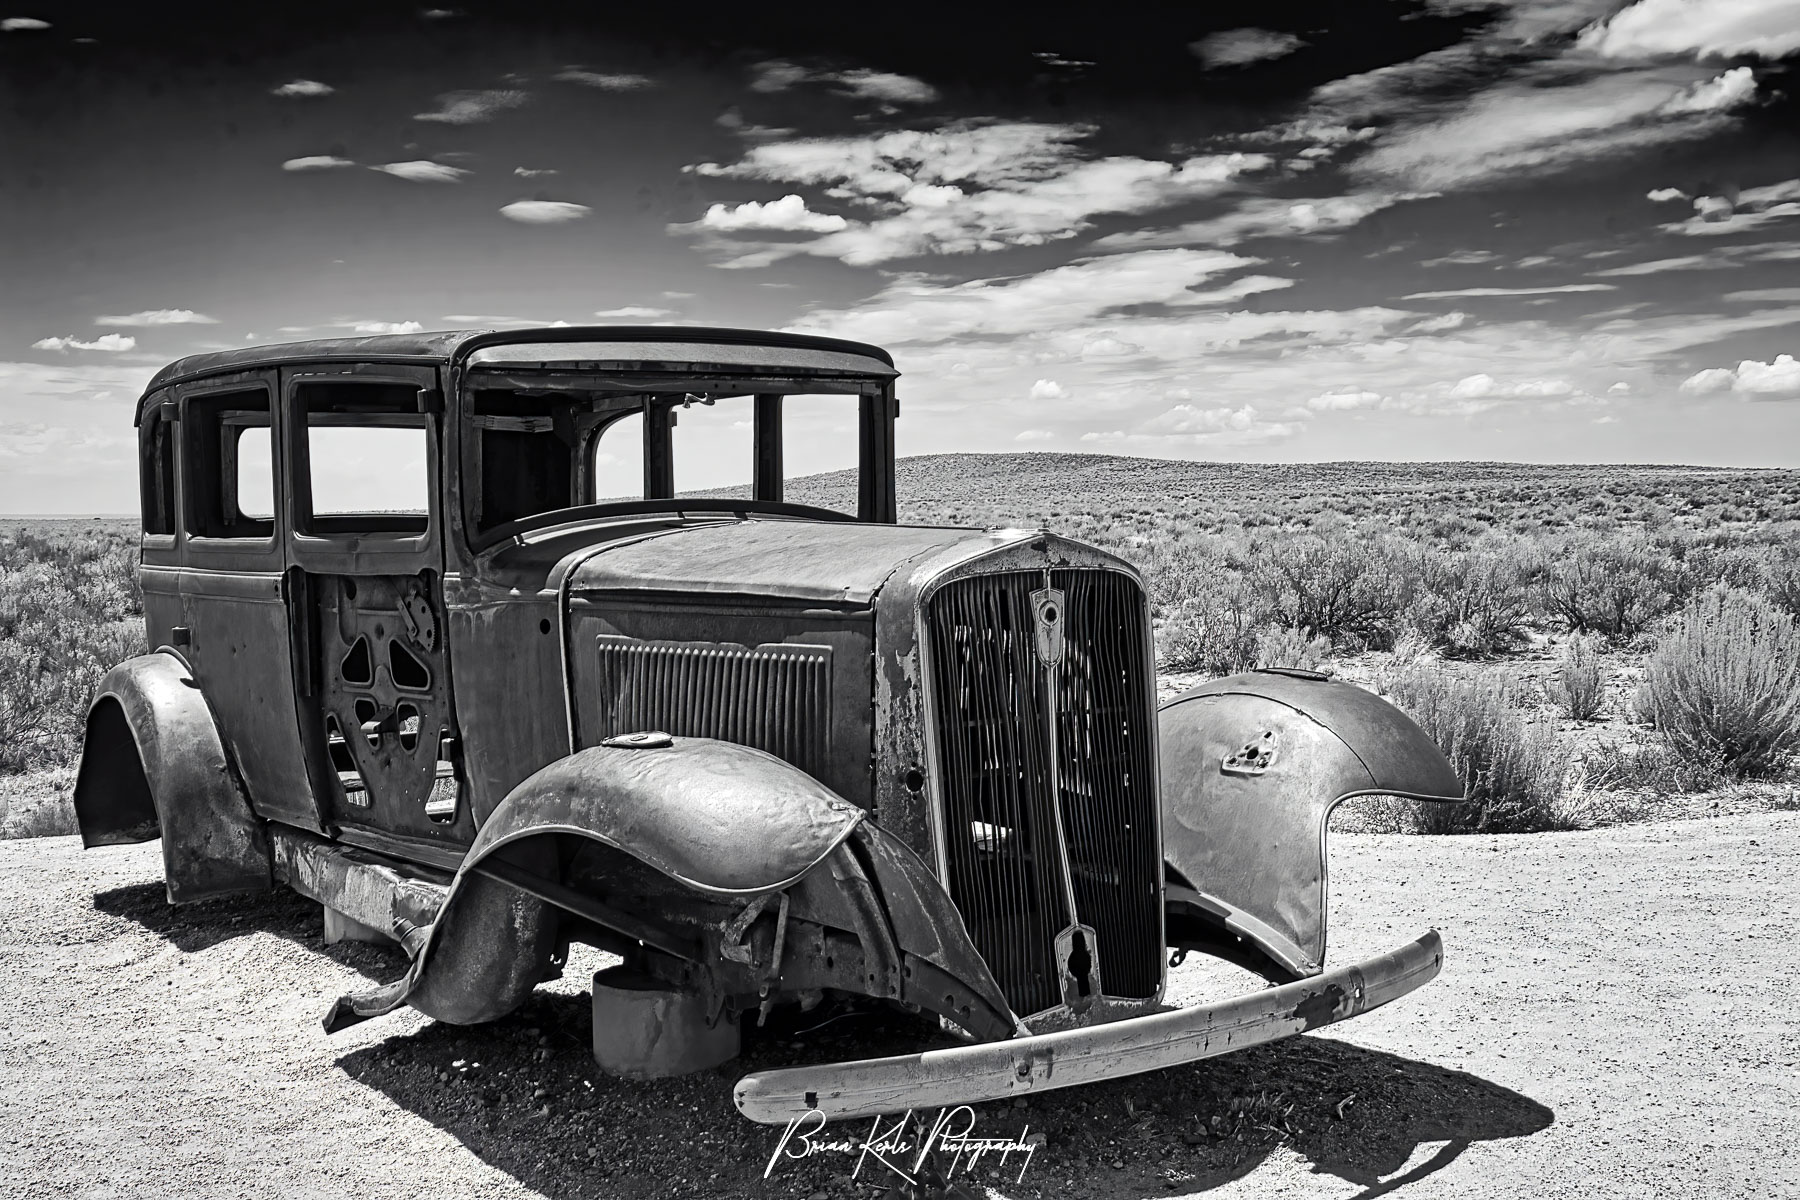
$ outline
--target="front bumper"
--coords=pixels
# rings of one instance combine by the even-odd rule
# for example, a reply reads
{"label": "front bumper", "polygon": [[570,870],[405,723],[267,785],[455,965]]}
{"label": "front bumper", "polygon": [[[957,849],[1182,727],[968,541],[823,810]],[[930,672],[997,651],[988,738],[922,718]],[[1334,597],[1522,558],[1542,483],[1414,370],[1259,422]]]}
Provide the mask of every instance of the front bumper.
{"label": "front bumper", "polygon": [[1367,1012],[1419,987],[1439,974],[1443,955],[1441,937],[1433,930],[1400,949],[1306,979],[1217,1003],[1161,1012],[1103,1025],[891,1057],[768,1071],[746,1075],[735,1087],[735,1102],[746,1117],[764,1124],[783,1124],[816,1110],[827,1120],[977,1103],[1096,1082],[1164,1068],[1291,1036]]}

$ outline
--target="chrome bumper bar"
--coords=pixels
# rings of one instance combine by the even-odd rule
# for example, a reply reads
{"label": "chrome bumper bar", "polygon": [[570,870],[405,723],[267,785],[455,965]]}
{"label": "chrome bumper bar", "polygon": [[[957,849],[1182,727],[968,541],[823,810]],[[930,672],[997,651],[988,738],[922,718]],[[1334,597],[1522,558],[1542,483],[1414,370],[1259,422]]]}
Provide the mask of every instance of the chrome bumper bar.
{"label": "chrome bumper bar", "polygon": [[1420,987],[1439,973],[1443,955],[1441,937],[1434,930],[1396,950],[1300,981],[1215,1003],[1161,1012],[1102,1025],[884,1058],[774,1070],[746,1075],[735,1087],[735,1101],[745,1117],[764,1124],[782,1124],[816,1110],[828,1120],[983,1102],[1101,1081],[1165,1068],[1284,1038],[1361,1014]]}

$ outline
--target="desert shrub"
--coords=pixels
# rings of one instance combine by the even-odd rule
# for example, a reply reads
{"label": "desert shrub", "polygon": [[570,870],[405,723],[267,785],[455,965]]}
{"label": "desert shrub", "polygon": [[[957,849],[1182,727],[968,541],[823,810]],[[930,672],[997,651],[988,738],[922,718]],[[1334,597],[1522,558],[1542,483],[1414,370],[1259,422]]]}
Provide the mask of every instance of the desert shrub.
{"label": "desert shrub", "polygon": [[1771,554],[1765,568],[1763,590],[1772,603],[1793,618],[1800,619],[1800,552],[1786,546]]}
{"label": "desert shrub", "polygon": [[1587,788],[1598,790],[1644,790],[1659,795],[1678,795],[1713,790],[1725,781],[1713,765],[1687,761],[1662,740],[1647,740],[1635,736],[1627,741],[1604,739],[1595,743],[1583,754],[1581,764]]}
{"label": "desert shrub", "polygon": [[1358,537],[1346,527],[1333,522],[1326,535],[1312,533],[1259,542],[1250,553],[1249,582],[1280,627],[1310,630],[1335,642],[1381,648],[1392,644],[1397,617],[1405,606],[1411,586],[1406,558],[1386,537]]}
{"label": "desert shrub", "polygon": [[1762,597],[1718,584],[1693,598],[1653,650],[1645,673],[1657,730],[1672,749],[1688,762],[1714,766],[1731,776],[1754,777],[1778,774],[1800,744],[1800,630],[1791,618]]}
{"label": "desert shrub", "polygon": [[135,576],[137,549],[128,535],[88,532],[47,534],[24,530],[0,533],[0,773],[72,763],[78,754],[87,703],[104,672],[121,660],[144,650],[141,601]]}
{"label": "desert shrub", "polygon": [[1200,671],[1221,676],[1246,670],[1256,664],[1258,635],[1265,626],[1262,608],[1247,581],[1240,575],[1222,571],[1203,581],[1164,617],[1157,630],[1158,667],[1172,671]]}
{"label": "desert shrub", "polygon": [[1588,634],[1574,634],[1563,643],[1546,689],[1550,699],[1564,716],[1574,720],[1589,721],[1597,718],[1601,710],[1607,673],[1599,658],[1597,636]]}
{"label": "desert shrub", "polygon": [[1332,648],[1329,640],[1304,631],[1287,628],[1264,628],[1257,633],[1256,640],[1255,666],[1264,668],[1277,667],[1318,671],[1329,656]]}
{"label": "desert shrub", "polygon": [[1641,726],[1655,726],[1655,709],[1651,692],[1647,684],[1640,683],[1633,691],[1627,705],[1626,716],[1630,723]]}
{"label": "desert shrub", "polygon": [[1395,672],[1385,682],[1390,699],[1415,719],[1443,751],[1465,784],[1464,804],[1419,804],[1416,809],[1417,831],[1432,833],[1475,832],[1523,832],[1580,827],[1581,820],[1564,794],[1573,748],[1549,723],[1528,721],[1518,702],[1516,683],[1495,673],[1463,678],[1422,665]]}
{"label": "desert shrub", "polygon": [[61,769],[27,776],[0,776],[0,839],[8,839],[64,835],[76,832],[78,825],[72,802],[72,791],[75,772],[71,769]]}
{"label": "desert shrub", "polygon": [[1541,589],[1546,612],[1575,632],[1594,632],[1615,640],[1628,640],[1647,630],[1676,604],[1685,587],[1681,569],[1675,558],[1641,535],[1628,537],[1584,538],[1551,550],[1545,567]]}
{"label": "desert shrub", "polygon": [[1529,623],[1533,603],[1527,581],[1529,569],[1520,554],[1497,550],[1472,550],[1460,553],[1425,552],[1415,559],[1416,585],[1401,620],[1404,627],[1417,633],[1433,646],[1454,657],[1486,656],[1511,648],[1521,639]]}

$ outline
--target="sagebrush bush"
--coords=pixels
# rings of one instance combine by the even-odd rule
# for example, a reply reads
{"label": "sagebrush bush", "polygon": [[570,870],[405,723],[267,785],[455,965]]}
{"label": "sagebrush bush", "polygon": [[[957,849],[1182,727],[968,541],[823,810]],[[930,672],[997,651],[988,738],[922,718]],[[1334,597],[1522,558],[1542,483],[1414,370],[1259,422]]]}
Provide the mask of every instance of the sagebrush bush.
{"label": "sagebrush bush", "polygon": [[1332,649],[1329,639],[1303,631],[1287,628],[1266,628],[1259,632],[1256,639],[1255,666],[1265,668],[1295,668],[1314,671],[1321,670]]}
{"label": "sagebrush bush", "polygon": [[1381,649],[1392,644],[1397,617],[1407,603],[1411,576],[1401,551],[1385,537],[1357,537],[1348,528],[1330,528],[1326,535],[1306,534],[1259,542],[1253,547],[1248,575],[1259,600],[1268,606],[1277,626],[1310,630],[1333,641]]}
{"label": "sagebrush bush", "polygon": [[1779,774],[1800,744],[1800,630],[1793,619],[1762,597],[1718,584],[1692,599],[1651,653],[1645,677],[1657,730],[1671,748],[1688,762],[1709,766],[1740,778]]}
{"label": "sagebrush bush", "polygon": [[116,663],[144,650],[141,600],[136,579],[136,540],[115,532],[43,533],[16,530],[0,532],[0,773],[72,763],[78,754],[87,705],[100,678]]}
{"label": "sagebrush bush", "polygon": [[1392,672],[1385,682],[1389,698],[1412,717],[1441,748],[1465,784],[1465,804],[1418,804],[1417,819],[1419,832],[1524,832],[1581,827],[1579,816],[1564,794],[1574,749],[1549,723],[1529,721],[1518,703],[1516,683],[1493,672],[1463,678],[1425,665]]}
{"label": "sagebrush bush", "polygon": [[1484,657],[1512,648],[1520,641],[1531,620],[1532,598],[1528,582],[1532,569],[1517,549],[1471,549],[1460,552],[1428,551],[1414,556],[1411,598],[1401,618],[1403,626],[1424,638],[1431,645],[1454,657]]}
{"label": "sagebrush bush", "polygon": [[1564,716],[1572,720],[1589,721],[1597,719],[1601,712],[1608,675],[1599,658],[1598,637],[1586,634],[1574,634],[1563,643],[1546,688],[1550,699]]}
{"label": "sagebrush bush", "polygon": [[1642,535],[1620,537],[1587,536],[1547,550],[1548,559],[1543,574],[1542,593],[1547,610],[1573,632],[1596,632],[1616,641],[1625,641],[1647,630],[1677,603],[1686,586],[1680,565],[1673,556]]}

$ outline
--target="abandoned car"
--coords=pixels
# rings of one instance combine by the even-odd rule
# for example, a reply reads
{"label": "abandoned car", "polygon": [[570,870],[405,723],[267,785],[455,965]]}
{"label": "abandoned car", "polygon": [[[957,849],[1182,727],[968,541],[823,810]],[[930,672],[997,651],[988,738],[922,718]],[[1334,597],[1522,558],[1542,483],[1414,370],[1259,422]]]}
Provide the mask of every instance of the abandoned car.
{"label": "abandoned car", "polygon": [[[90,710],[74,802],[88,847],[160,839],[171,903],[284,885],[322,903],[328,935],[392,939],[411,959],[403,978],[331,1005],[328,1031],[408,1005],[443,1022],[478,1023],[508,1014],[582,942],[621,957],[594,978],[594,1056],[609,1071],[645,1078],[718,1066],[738,1054],[742,1026],[773,1007],[889,1003],[936,1017],[951,1043],[911,1055],[754,1072],[737,1083],[737,1106],[752,1120],[779,1123],[813,1110],[832,1118],[1005,1097],[1166,1067],[1311,1029],[1380,1006],[1433,978],[1443,951],[1435,931],[1378,958],[1326,970],[1325,826],[1334,804],[1361,793],[1460,800],[1457,776],[1419,727],[1373,694],[1305,671],[1263,671],[1215,680],[1156,707],[1149,603],[1136,570],[1111,554],[1043,531],[906,526],[895,522],[896,368],[880,348],[826,338],[690,327],[602,327],[377,336],[200,354],[163,369],[140,401],[142,582],[149,648],[107,675]],[[784,496],[784,432],[799,413],[828,413],[855,474],[839,511]],[[736,407],[749,488],[678,495],[679,421]],[[1231,960],[1275,985],[1220,1003],[1173,1009],[1161,1003],[1172,956],[1191,950]]]}

